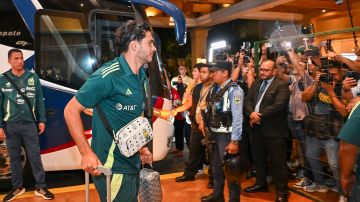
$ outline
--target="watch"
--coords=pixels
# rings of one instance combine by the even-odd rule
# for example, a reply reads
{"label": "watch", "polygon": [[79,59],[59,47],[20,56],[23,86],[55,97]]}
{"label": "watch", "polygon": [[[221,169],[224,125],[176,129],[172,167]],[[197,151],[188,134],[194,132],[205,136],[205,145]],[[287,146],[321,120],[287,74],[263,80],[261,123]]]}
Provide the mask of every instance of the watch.
{"label": "watch", "polygon": [[240,142],[237,140],[231,140],[230,142],[234,144],[238,144]]}

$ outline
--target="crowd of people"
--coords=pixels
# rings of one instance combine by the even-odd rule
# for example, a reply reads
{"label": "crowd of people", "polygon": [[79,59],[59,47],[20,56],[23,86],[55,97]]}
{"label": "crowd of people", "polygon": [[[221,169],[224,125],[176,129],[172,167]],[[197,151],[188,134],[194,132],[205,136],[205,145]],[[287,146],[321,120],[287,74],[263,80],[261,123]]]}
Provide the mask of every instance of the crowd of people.
{"label": "crowd of people", "polygon": [[[183,105],[179,106],[174,105],[173,115],[179,116],[179,112],[190,110],[191,130],[189,149],[189,157],[183,175],[176,178],[176,182],[193,181],[197,172],[202,168],[203,164],[210,164],[208,188],[214,189],[211,195],[203,197],[200,201],[225,201],[223,192],[225,176],[221,163],[226,152],[230,154],[237,154],[251,164],[248,176],[256,175],[256,183],[243,191],[251,193],[268,191],[268,184],[273,181],[276,188],[276,201],[288,201],[288,185],[289,175],[300,179],[293,186],[306,192],[318,192],[325,193],[331,190],[339,194],[339,201],[347,201],[349,196],[352,201],[359,201],[359,168],[356,172],[356,181],[354,181],[353,170],[356,163],[360,138],[356,138],[356,125],[359,96],[360,49],[356,47],[354,52],[358,59],[354,61],[336,53],[332,49],[322,56],[309,56],[290,47],[281,46],[286,54],[272,59],[268,57],[267,49],[263,45],[258,72],[254,68],[254,61],[244,62],[245,53],[239,52],[235,57],[239,57],[237,65],[233,65],[235,58],[228,57],[226,61],[218,61],[208,64],[196,64],[193,69],[194,81],[188,83],[182,82],[183,74],[173,78],[177,89],[186,89],[186,94],[183,98]],[[228,179],[230,201],[239,201],[241,185]],[[177,137],[176,142],[184,137],[182,130],[181,138]],[[351,157],[345,155],[347,151],[351,152]],[[196,77],[200,71],[200,80]]]}
{"label": "crowd of people", "polygon": [[[307,192],[322,192],[335,191],[339,196],[339,201],[360,202],[360,162],[359,153],[360,139],[357,133],[360,113],[360,82],[356,73],[360,73],[360,50],[357,46],[354,52],[357,58],[354,62],[331,50],[324,57],[310,56],[283,45],[285,55],[274,58],[268,58],[267,49],[263,46],[258,70],[254,68],[254,62],[246,60],[243,52],[237,53],[236,57],[216,61],[208,64],[200,63],[195,65],[192,72],[193,79],[186,75],[188,69],[184,66],[179,66],[179,75],[172,78],[172,99],[174,108],[170,113],[174,118],[176,148],[172,152],[179,157],[183,156],[184,136],[189,150],[189,157],[183,175],[176,178],[176,182],[194,181],[196,173],[203,168],[203,164],[210,164],[208,188],[213,189],[211,194],[200,199],[204,202],[224,201],[224,186],[227,178],[230,202],[240,201],[241,181],[245,175],[257,177],[255,184],[243,190],[248,193],[267,192],[269,183],[273,180],[276,190],[275,202],[289,201],[288,180],[290,174],[295,171],[299,181],[292,186]],[[138,117],[151,115],[150,108],[146,103],[148,82],[143,65],[152,61],[153,55],[156,50],[150,28],[146,23],[140,24],[130,20],[116,30],[116,43],[120,56],[102,65],[86,82],[70,101],[63,112],[70,132],[79,149],[82,159],[81,165],[83,169],[93,175],[93,181],[102,201],[106,200],[105,179],[96,168],[103,165],[113,171],[111,187],[113,193],[111,201],[136,201],[139,188],[139,173],[142,163],[152,163],[152,154],[146,146],[139,148],[135,155],[126,158],[117,147],[118,143],[108,131],[102,120],[99,109],[106,115],[113,131],[118,131]],[[53,199],[54,195],[46,189],[45,174],[40,158],[38,134],[44,133],[46,120],[41,88],[37,75],[24,69],[24,60],[22,52],[16,48],[8,52],[8,61],[12,68],[0,77],[0,114],[2,118],[0,125],[0,139],[6,138],[9,150],[13,189],[5,196],[4,201],[10,201],[25,192],[20,167],[20,148],[23,143],[30,158],[36,185],[35,195],[48,199]],[[93,137],[91,147],[85,137],[80,114],[88,108],[95,108],[93,115]],[[224,168],[224,159],[233,159],[235,167]],[[121,110],[122,104],[132,104],[137,107],[130,111]],[[126,93],[129,88],[135,89],[131,94]],[[28,90],[25,96],[19,88]],[[300,164],[294,167],[296,160]]]}

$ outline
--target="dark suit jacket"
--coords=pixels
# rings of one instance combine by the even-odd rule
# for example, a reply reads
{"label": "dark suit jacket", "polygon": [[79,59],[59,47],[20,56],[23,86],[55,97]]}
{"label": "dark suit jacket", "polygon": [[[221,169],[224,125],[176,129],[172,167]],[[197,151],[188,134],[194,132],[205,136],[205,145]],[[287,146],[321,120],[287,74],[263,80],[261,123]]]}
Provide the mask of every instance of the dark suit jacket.
{"label": "dark suit jacket", "polygon": [[[288,132],[287,117],[288,111],[287,109],[289,101],[290,96],[289,85],[285,82],[276,77],[275,77],[271,84],[266,91],[264,95],[261,103],[259,109],[259,113],[262,114],[261,119],[260,125],[254,124],[254,127],[260,127],[263,135],[269,137],[288,137]],[[262,80],[258,79],[253,83],[245,100],[245,110],[248,115],[255,111],[256,101],[257,96],[262,82]],[[251,131],[253,131],[252,127]]]}

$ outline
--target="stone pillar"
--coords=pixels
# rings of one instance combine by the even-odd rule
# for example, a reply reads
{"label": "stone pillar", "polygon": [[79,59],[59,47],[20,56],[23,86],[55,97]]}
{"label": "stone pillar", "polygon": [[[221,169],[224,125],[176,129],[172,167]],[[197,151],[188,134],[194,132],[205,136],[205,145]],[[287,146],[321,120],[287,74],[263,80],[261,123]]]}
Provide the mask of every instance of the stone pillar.
{"label": "stone pillar", "polygon": [[205,58],[207,54],[206,55],[207,49],[206,51],[207,46],[208,28],[194,28],[190,30],[191,44],[191,53],[192,65],[194,66],[197,62],[197,58]]}

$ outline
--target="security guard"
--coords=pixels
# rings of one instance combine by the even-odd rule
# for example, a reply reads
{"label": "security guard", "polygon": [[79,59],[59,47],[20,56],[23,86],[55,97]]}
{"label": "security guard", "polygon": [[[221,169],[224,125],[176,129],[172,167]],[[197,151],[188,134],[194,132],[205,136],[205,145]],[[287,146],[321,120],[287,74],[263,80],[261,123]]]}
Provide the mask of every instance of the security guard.
{"label": "security guard", "polygon": [[[210,70],[213,71],[213,80],[216,84],[212,88],[207,99],[208,102],[205,114],[208,129],[209,129],[211,138],[214,143],[211,150],[211,165],[213,170],[214,182],[214,189],[213,193],[205,197],[202,197],[202,202],[207,202],[224,201],[224,193],[223,195],[225,178],[222,168],[222,161],[226,150],[229,154],[236,154],[239,150],[239,146],[238,144],[241,139],[243,116],[242,110],[244,97],[242,89],[237,84],[231,80],[230,75],[231,77],[232,64],[227,61],[217,61],[210,64]],[[228,182],[230,201],[240,201],[240,186],[233,182]]]}

